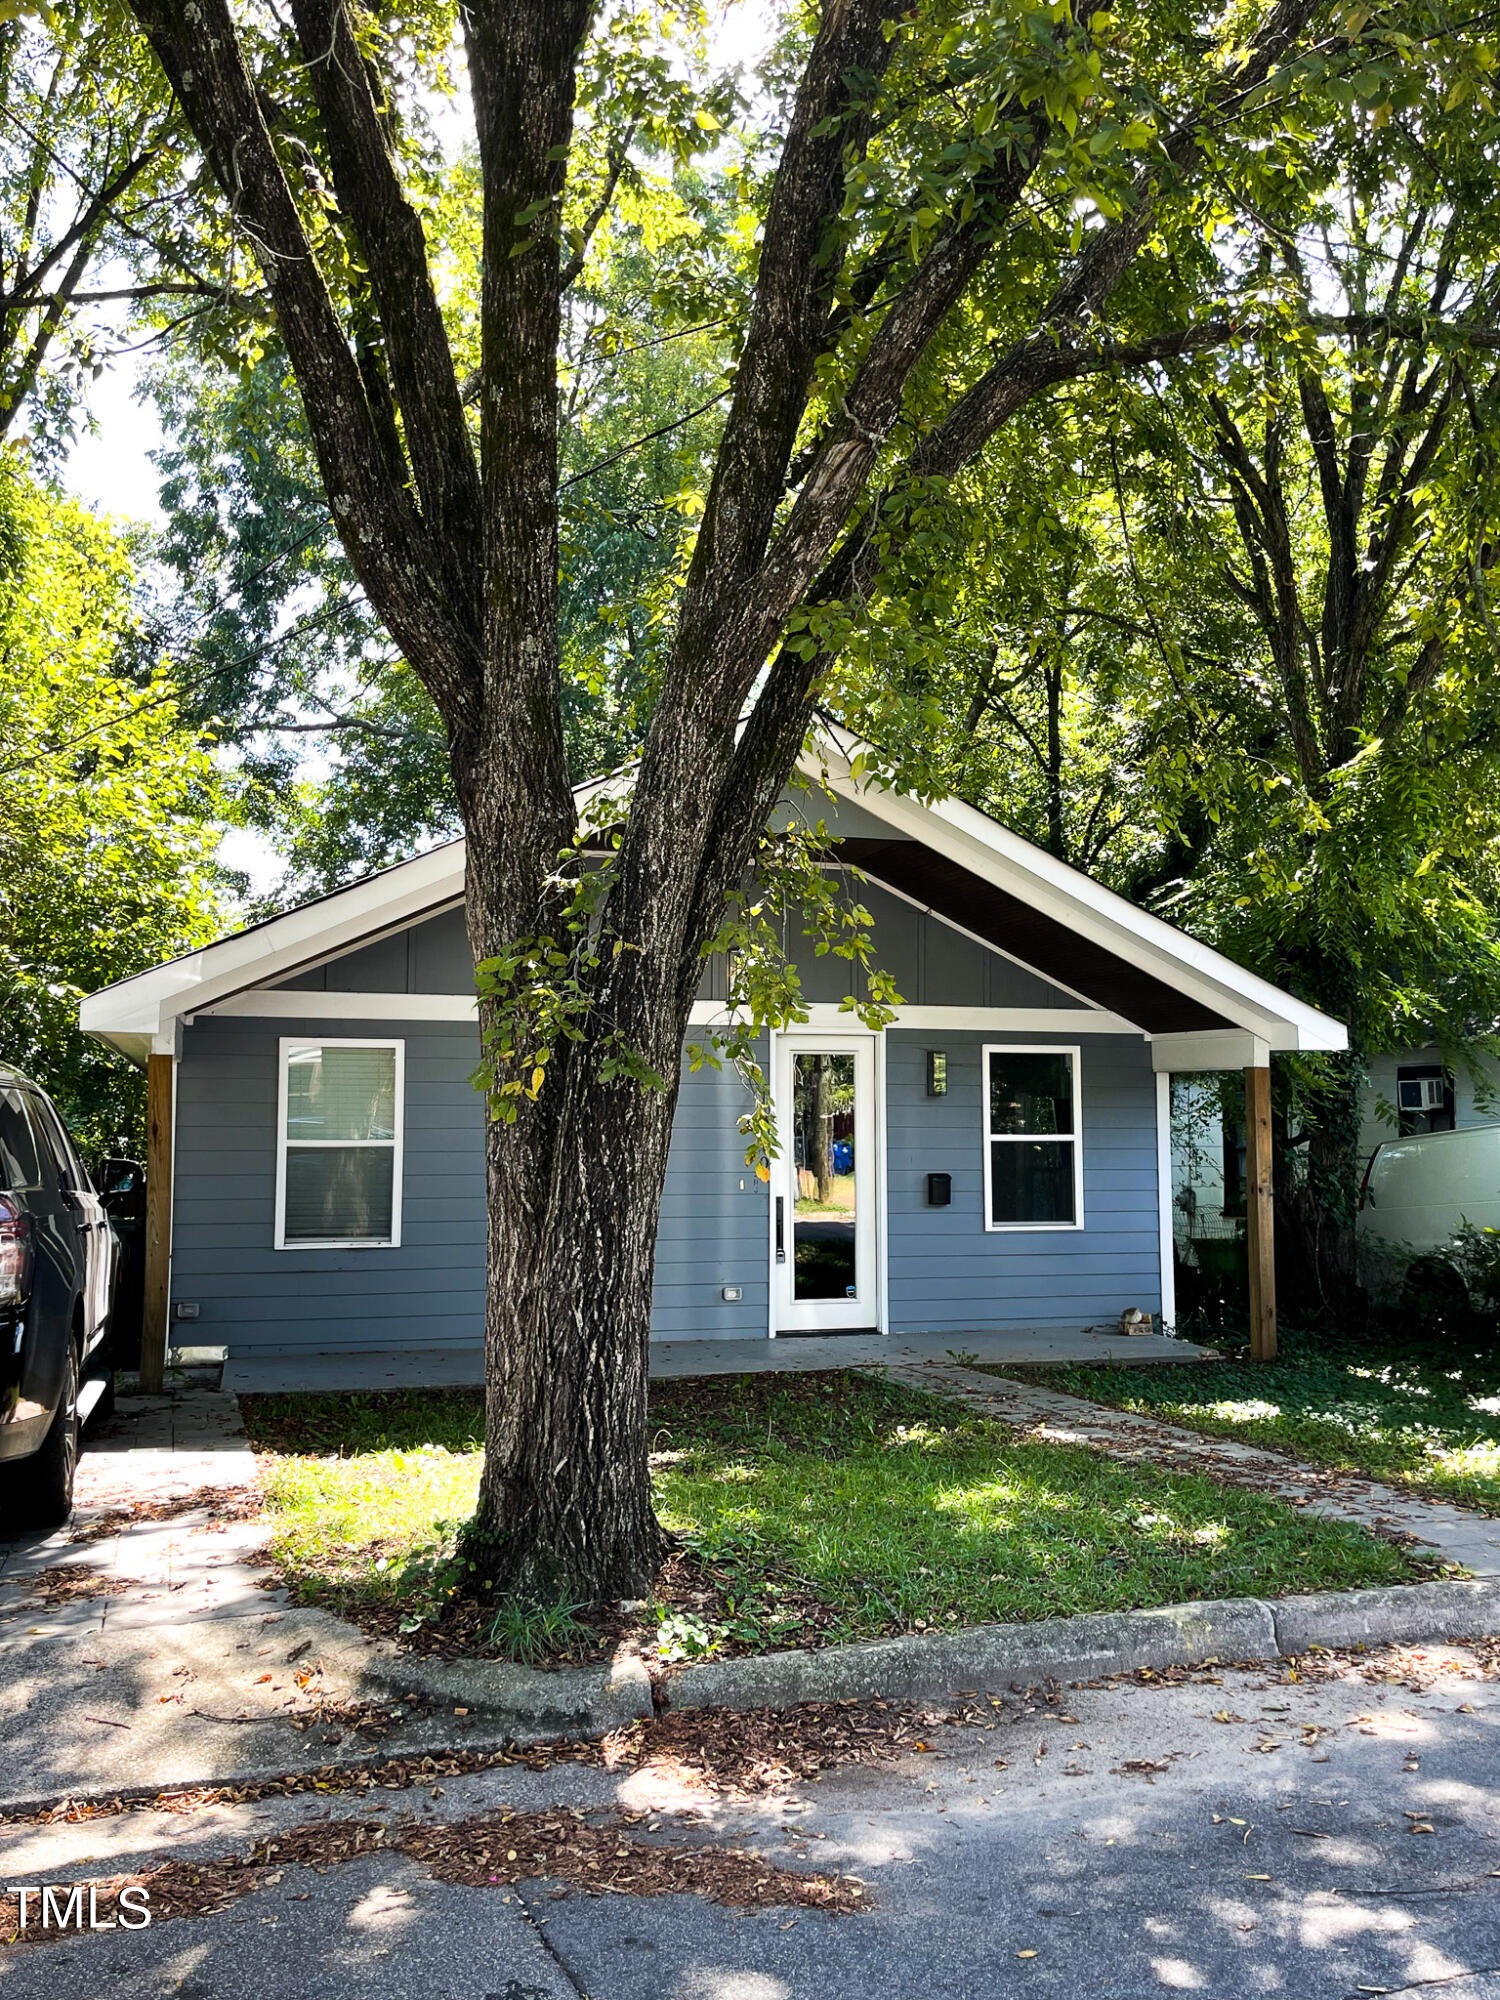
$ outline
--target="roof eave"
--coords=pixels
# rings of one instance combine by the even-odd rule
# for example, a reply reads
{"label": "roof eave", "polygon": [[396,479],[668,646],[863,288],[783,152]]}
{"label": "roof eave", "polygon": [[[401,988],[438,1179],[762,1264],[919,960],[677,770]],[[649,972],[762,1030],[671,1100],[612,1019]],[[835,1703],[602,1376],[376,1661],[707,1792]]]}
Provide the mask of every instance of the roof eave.
{"label": "roof eave", "polygon": [[943,799],[928,803],[892,791],[870,776],[854,776],[855,758],[869,748],[847,731],[823,724],[818,746],[800,760],[805,775],[828,782],[836,795],[851,799],[904,835],[926,842],[989,882],[1013,889],[1020,876],[1037,904],[1103,946],[1206,1005],[1236,1027],[1276,1052],[1343,1051],[1349,1045],[1343,1024],[1309,1006],[1022,839],[958,799]]}

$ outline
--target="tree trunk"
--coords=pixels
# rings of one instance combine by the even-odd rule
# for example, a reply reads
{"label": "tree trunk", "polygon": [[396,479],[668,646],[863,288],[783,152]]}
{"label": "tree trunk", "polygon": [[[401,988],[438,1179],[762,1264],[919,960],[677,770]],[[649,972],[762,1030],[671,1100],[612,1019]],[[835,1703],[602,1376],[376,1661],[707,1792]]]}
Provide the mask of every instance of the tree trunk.
{"label": "tree trunk", "polygon": [[1356,1228],[1359,1182],[1360,1087],[1365,1065],[1357,1052],[1326,1058],[1328,1076],[1303,1104],[1299,1121],[1306,1167],[1289,1192],[1294,1241],[1309,1295],[1327,1311],[1346,1318],[1358,1292]]}
{"label": "tree trunk", "polygon": [[487,1135],[488,1214],[485,1460],[477,1511],[464,1549],[481,1590],[500,1578],[506,1588],[545,1599],[581,1594],[594,1603],[648,1596],[669,1541],[653,1511],[646,1443],[649,1334],[658,1214],[677,1088],[674,1064],[667,1090],[646,1090],[630,1079],[600,1080],[592,1050],[576,1050],[561,1085],[565,1113],[552,1134],[491,1121]]}
{"label": "tree trunk", "polygon": [[[475,1591],[500,1588],[549,1601],[564,1595],[595,1604],[647,1596],[670,1541],[653,1512],[646,1443],[648,1356],[656,1235],[692,988],[687,978],[643,979],[600,990],[594,1007],[663,1080],[660,1088],[602,1073],[611,1045],[592,1016],[583,1042],[566,1042],[552,1054],[542,1092],[509,1125],[490,1118],[486,1130],[487,1254],[485,1459],[477,1509],[464,1541]],[[468,896],[471,938],[480,959],[517,934],[504,920],[514,893],[503,854],[470,844]]]}
{"label": "tree trunk", "polygon": [[811,1120],[813,1139],[812,1152],[818,1199],[825,1206],[831,1198],[834,1173],[832,1151],[833,1145],[832,1070],[831,1058],[825,1054],[813,1056],[814,1084]]}
{"label": "tree trunk", "polygon": [[1285,1296],[1306,1298],[1336,1317],[1345,1318],[1359,1303],[1356,1227],[1360,1178],[1361,1095],[1368,1068],[1358,1025],[1360,1009],[1359,971],[1330,954],[1316,950],[1298,954],[1299,988],[1329,1013],[1350,1023],[1350,1052],[1319,1058],[1316,1079],[1304,1085],[1294,1108],[1283,1110],[1284,1127],[1292,1143],[1282,1145],[1277,1161],[1278,1240],[1288,1256]]}

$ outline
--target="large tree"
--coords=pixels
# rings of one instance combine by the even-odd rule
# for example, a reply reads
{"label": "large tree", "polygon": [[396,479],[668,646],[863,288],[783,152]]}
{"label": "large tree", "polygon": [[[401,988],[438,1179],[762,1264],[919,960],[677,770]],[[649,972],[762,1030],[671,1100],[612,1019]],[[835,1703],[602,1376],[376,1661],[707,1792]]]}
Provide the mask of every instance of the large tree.
{"label": "large tree", "polygon": [[343,0],[290,0],[289,17],[212,0],[130,0],[259,265],[297,381],[333,520],[368,597],[441,714],[468,843],[467,907],[490,1076],[486,1464],[469,1556],[484,1581],[619,1597],[647,1589],[663,1548],[646,1469],[644,1392],[655,1229],[686,1025],[702,962],[801,748],[821,683],[882,563],[912,530],[929,495],[1049,384],[1223,337],[1224,325],[1171,280],[1175,232],[1201,230],[1197,190],[1222,206],[1295,176],[1331,76],[1381,104],[1424,44],[1388,44],[1383,20],[1314,0],[1187,10],[1146,3],[1088,16],[1060,6],[838,0],[791,9],[767,81],[776,150],[746,159],[745,301],[734,330],[734,369],[695,540],[684,564],[639,765],[581,829],[565,761],[559,674],[559,357],[567,297],[635,146],[685,150],[699,118],[650,10],[569,0],[477,0],[460,11],[478,145],[483,269],[472,402],[433,275],[410,112],[421,33]]}
{"label": "large tree", "polygon": [[[156,454],[163,514],[148,624],[179,661],[186,705],[234,748],[238,807],[287,857],[279,897],[331,888],[360,869],[385,866],[458,829],[458,808],[441,720],[427,690],[395,651],[338,542],[286,356],[272,329],[260,328],[255,362],[234,370],[190,336],[177,341],[146,378],[170,441]],[[624,764],[640,743],[668,635],[672,593],[696,524],[696,502],[717,436],[728,356],[725,287],[735,281],[723,241],[740,208],[726,177],[670,173],[639,163],[592,237],[585,266],[569,294],[559,353],[559,657],[565,748],[577,779]],[[481,270],[475,161],[468,151],[435,169],[433,210],[425,217],[430,252],[448,273],[446,309],[458,365],[470,389],[477,378]]]}

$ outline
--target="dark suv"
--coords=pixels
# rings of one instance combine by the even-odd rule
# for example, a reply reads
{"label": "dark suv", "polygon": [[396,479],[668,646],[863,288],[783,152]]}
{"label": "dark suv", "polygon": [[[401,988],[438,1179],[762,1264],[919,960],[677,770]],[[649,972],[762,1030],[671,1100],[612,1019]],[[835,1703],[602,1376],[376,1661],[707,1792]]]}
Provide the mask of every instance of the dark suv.
{"label": "dark suv", "polygon": [[52,1103],[38,1087],[15,1071],[0,1066],[0,1535],[19,1528],[60,1526],[70,1515],[81,1425],[111,1393],[112,1378],[105,1364],[116,1247],[106,1212]]}

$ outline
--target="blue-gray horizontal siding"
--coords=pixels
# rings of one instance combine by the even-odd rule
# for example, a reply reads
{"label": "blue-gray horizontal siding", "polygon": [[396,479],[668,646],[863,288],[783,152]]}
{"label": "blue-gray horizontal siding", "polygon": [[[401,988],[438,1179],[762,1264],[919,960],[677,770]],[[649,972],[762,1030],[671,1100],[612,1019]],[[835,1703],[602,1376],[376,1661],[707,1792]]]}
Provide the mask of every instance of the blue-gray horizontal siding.
{"label": "blue-gray horizontal siding", "polygon": [[[842,900],[866,907],[872,920],[876,964],[892,978],[905,1004],[1003,1008],[1077,1008],[1082,1003],[1033,972],[874,884],[845,879],[839,887]],[[422,920],[279,982],[281,991],[472,994],[474,981],[462,909],[453,909]],[[838,1003],[852,990],[864,997],[864,973],[834,953],[817,958],[812,941],[788,917],[783,943],[799,974],[804,998],[811,1003]],[[724,1000],[727,994],[727,967],[722,954],[714,954],[705,967],[698,994],[703,1000]]]}
{"label": "blue-gray horizontal siding", "polygon": [[[173,1301],[197,1302],[196,1341],[228,1345],[236,1356],[300,1351],[395,1350],[480,1343],[483,1336],[485,1211],[482,1105],[468,1080],[477,1060],[477,1030],[465,1023],[264,1020],[204,1018],[186,1031],[177,1082],[172,1279]],[[278,1044],[282,1035],[399,1037],[405,1044],[405,1124],[401,1244],[391,1249],[277,1251],[274,1242]],[[665,1337],[743,1337],[767,1330],[767,1191],[744,1162],[736,1121],[750,1100],[736,1074],[707,1070],[685,1073],[662,1204],[653,1332]],[[742,1287],[742,1302],[723,1302],[723,1286]]]}
{"label": "blue-gray horizontal siding", "polygon": [[[951,1332],[1103,1323],[1133,1305],[1154,1313],[1160,1310],[1154,1078],[1147,1044],[1135,1037],[1080,1037],[1084,1228],[1070,1231],[990,1231],[985,1228],[981,1049],[987,1041],[1047,1044],[1047,1035],[891,1031],[886,1041],[889,1304],[891,1332]],[[948,1056],[948,1092],[938,1099],[926,1096],[925,1051],[942,1046]],[[934,1170],[952,1174],[952,1204],[944,1209],[926,1206],[926,1175]]]}
{"label": "blue-gray horizontal siding", "polygon": [[[685,1068],[673,1130],[657,1240],[652,1329],[654,1338],[748,1338],[767,1334],[769,1308],[768,1188],[744,1162],[745,1142],[737,1128],[738,1118],[750,1109],[752,1098],[736,1072],[728,1066],[720,1070]],[[741,1301],[723,1301],[723,1287],[741,1287]]]}
{"label": "blue-gray horizontal siding", "polygon": [[278,982],[281,989],[350,992],[473,993],[474,978],[463,909],[456,907],[424,919]]}
{"label": "blue-gray horizontal siding", "polygon": [[[186,1031],[177,1081],[172,1297],[200,1305],[193,1339],[228,1346],[236,1357],[295,1351],[386,1350],[478,1344],[483,1339],[485,1218],[482,1103],[467,1081],[477,1061],[477,1031],[466,1023],[264,1021],[229,1017],[201,1019]],[[405,1126],[401,1244],[393,1249],[277,1251],[274,1242],[278,1044],[282,1035],[366,1035],[405,1043]]]}

